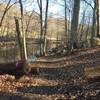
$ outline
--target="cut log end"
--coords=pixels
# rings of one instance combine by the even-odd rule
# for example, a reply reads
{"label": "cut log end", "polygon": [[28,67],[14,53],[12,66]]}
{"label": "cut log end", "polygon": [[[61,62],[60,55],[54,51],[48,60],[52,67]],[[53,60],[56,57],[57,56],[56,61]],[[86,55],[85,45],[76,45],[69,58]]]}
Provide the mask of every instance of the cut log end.
{"label": "cut log end", "polygon": [[98,67],[93,67],[85,68],[85,75],[90,82],[91,80],[94,81],[100,79],[100,66],[96,66]]}

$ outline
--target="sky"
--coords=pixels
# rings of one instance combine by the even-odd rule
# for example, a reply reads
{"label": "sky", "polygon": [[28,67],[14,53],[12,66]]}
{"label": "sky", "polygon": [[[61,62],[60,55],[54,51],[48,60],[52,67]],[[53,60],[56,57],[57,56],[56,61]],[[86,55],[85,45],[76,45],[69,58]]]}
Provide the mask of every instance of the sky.
{"label": "sky", "polygon": [[[56,17],[58,16],[63,17],[64,17],[64,6],[63,0],[55,0],[59,3],[56,3],[54,0],[50,0],[49,7],[48,11],[49,9],[49,15]],[[31,11],[33,8],[36,12],[40,13],[39,12],[38,6],[36,2],[38,0],[34,0],[34,3],[32,3],[32,0],[25,0],[28,1],[24,4],[26,5],[25,8],[27,11]],[[92,13],[92,8],[89,6],[84,3],[86,2],[81,2],[81,6],[80,9],[81,7],[80,12],[80,16],[81,18],[83,11],[84,13],[84,9],[86,9],[86,16],[90,16]],[[72,3],[68,1],[72,1],[71,0],[67,0],[68,2],[67,6],[68,4],[68,8],[70,8],[71,4]],[[45,8],[45,0],[43,0],[43,8]],[[93,6],[93,4],[92,0],[88,0],[88,2],[92,4]],[[68,11],[67,14],[69,13]],[[61,6],[62,4],[63,6]]]}
{"label": "sky", "polygon": [[[36,12],[40,13],[39,12],[38,6],[36,0],[34,0],[34,3],[31,2],[33,0],[30,0],[30,3],[28,0],[27,1],[25,4],[25,9],[28,11],[32,11],[33,8]],[[49,6],[48,11],[49,9],[49,13],[54,14],[54,15],[58,13],[59,11],[60,13],[61,8],[59,8],[59,6],[53,1],[55,0],[50,0]],[[43,0],[43,9],[45,9],[45,0]],[[51,2],[52,1],[54,2]]]}
{"label": "sky", "polygon": [[[49,12],[49,16],[58,17],[64,17],[64,5],[63,0],[49,0],[50,1],[49,4],[49,9],[48,7]],[[37,0],[23,0],[24,2],[23,1],[24,9],[27,11],[32,11],[34,9],[38,14],[39,12],[39,8],[38,7]],[[80,12],[80,17],[81,19],[82,15],[83,12],[85,8],[86,10],[86,16],[90,16],[92,14],[92,10],[90,6],[88,6],[83,2],[81,2],[81,6],[80,9],[81,7]],[[67,6],[68,4],[68,8],[72,7],[71,6],[71,1],[74,1],[72,0],[66,0],[68,1]],[[45,1],[47,0],[42,0],[43,4],[43,9],[45,9]],[[93,0],[88,0],[88,2],[89,2],[93,5],[91,1]],[[17,0],[12,0],[10,1],[14,2]],[[66,13],[69,15],[69,12]],[[0,0],[0,1],[4,1],[2,0]],[[55,2],[57,1],[58,3]]]}

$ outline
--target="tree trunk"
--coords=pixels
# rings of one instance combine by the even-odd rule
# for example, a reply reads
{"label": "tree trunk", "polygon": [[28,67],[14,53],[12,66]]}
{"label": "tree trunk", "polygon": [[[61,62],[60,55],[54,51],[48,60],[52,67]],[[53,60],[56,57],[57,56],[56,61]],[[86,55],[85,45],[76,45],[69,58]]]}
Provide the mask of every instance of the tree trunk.
{"label": "tree trunk", "polygon": [[27,60],[25,56],[25,52],[24,49],[25,51],[24,46],[24,40],[22,36],[21,37],[21,32],[20,32],[18,19],[15,18],[16,30],[17,34],[18,42],[20,49],[20,54],[21,60],[23,64],[22,69],[24,74],[25,73],[29,73],[31,70],[30,66],[28,64]]}
{"label": "tree trunk", "polygon": [[77,32],[78,26],[79,16],[80,4],[80,0],[74,0],[74,4],[73,13],[71,24],[71,31],[70,40],[71,48],[74,47],[72,48],[77,48],[78,44],[78,30]]}
{"label": "tree trunk", "polygon": [[68,39],[68,35],[67,28],[68,30],[67,23],[67,2],[68,1],[64,0],[65,6],[64,4],[65,8],[65,31],[66,41],[66,45],[67,47]]}
{"label": "tree trunk", "polygon": [[100,26],[100,15],[99,17],[100,11],[100,0],[96,0],[97,4],[96,7],[97,11],[96,15],[97,13],[97,37],[99,37],[100,35],[100,28],[99,30]]}
{"label": "tree trunk", "polygon": [[43,54],[46,55],[47,42],[46,36],[47,32],[47,22],[48,12],[48,8],[49,0],[46,0],[46,5],[45,18],[44,31],[44,37],[43,50]]}
{"label": "tree trunk", "polygon": [[47,26],[47,20],[48,12],[48,8],[49,0],[46,1],[46,9],[44,19],[44,23],[43,20],[43,9],[42,5],[43,7],[42,3],[43,5],[42,0],[37,0],[38,5],[40,13],[40,55],[45,55],[46,51],[47,46],[46,48],[47,45],[46,40]]}
{"label": "tree trunk", "polygon": [[91,47],[92,47],[94,43],[94,39],[93,39],[95,36],[95,30],[96,26],[95,28],[96,24],[96,0],[94,0],[94,6],[93,13],[92,26],[91,39]]}
{"label": "tree trunk", "polygon": [[43,17],[42,8],[43,10],[42,5],[42,0],[37,0],[38,5],[40,13],[40,55],[43,55]]}
{"label": "tree trunk", "polygon": [[86,8],[83,13],[82,19],[82,23],[81,21],[80,25],[81,23],[79,31],[80,33],[80,41],[82,41],[82,37],[84,32],[83,33],[84,29],[85,22],[85,18]]}
{"label": "tree trunk", "polygon": [[21,28],[22,34],[21,33],[23,41],[23,46],[24,58],[22,59],[27,60],[27,54],[26,41],[26,35],[24,31],[24,27],[23,20],[24,16],[23,15],[23,7],[22,0],[19,0],[20,7],[21,13],[21,24],[22,30]]}
{"label": "tree trunk", "polygon": [[86,31],[86,36],[85,37],[86,41],[87,41],[90,28],[90,18],[89,16],[88,21],[89,19]]}
{"label": "tree trunk", "polygon": [[17,18],[15,18],[16,29],[18,42],[20,50],[20,58],[24,60],[25,58],[25,57],[23,49],[23,39],[22,39],[20,30],[19,26],[19,22]]}

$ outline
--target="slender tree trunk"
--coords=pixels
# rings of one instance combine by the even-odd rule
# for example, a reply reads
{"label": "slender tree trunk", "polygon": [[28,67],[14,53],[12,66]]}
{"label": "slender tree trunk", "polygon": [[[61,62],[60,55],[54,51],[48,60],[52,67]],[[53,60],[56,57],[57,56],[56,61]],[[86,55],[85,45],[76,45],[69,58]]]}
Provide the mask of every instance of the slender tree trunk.
{"label": "slender tree trunk", "polygon": [[86,32],[86,35],[85,38],[87,42],[88,33],[89,34],[90,22],[90,16],[89,19]]}
{"label": "slender tree trunk", "polygon": [[47,35],[47,22],[48,12],[48,8],[49,0],[46,0],[46,7],[45,18],[44,31],[44,39],[43,50],[43,54],[46,55],[47,42],[46,33]]}
{"label": "slender tree trunk", "polygon": [[43,49],[42,51],[43,47],[42,49],[43,41],[43,22],[42,9],[42,4],[41,2],[40,13],[40,22],[41,26],[40,39],[40,55],[43,55]]}
{"label": "slender tree trunk", "polygon": [[46,47],[47,49],[46,44],[47,46],[46,42],[46,38],[47,28],[47,20],[48,12],[48,8],[49,0],[46,0],[46,9],[44,19],[44,25],[43,22],[43,6],[42,8],[43,4],[42,6],[42,0],[37,0],[38,6],[39,6],[40,16],[40,55],[44,55],[46,52]]}
{"label": "slender tree trunk", "polygon": [[82,23],[80,33],[80,41],[82,41],[83,31],[84,29],[85,17],[86,8],[83,13],[82,21],[81,25]]}
{"label": "slender tree trunk", "polygon": [[94,43],[94,39],[93,39],[95,36],[95,32],[96,20],[96,1],[94,0],[94,6],[93,13],[92,26],[91,39],[91,47],[92,47]]}
{"label": "slender tree trunk", "polygon": [[65,8],[65,30],[66,42],[66,46],[68,42],[68,38],[67,27],[68,29],[67,24],[67,6],[66,2],[67,4],[66,0],[64,0],[65,6],[64,4]]}
{"label": "slender tree trunk", "polygon": [[20,7],[21,11],[21,24],[22,30],[21,28],[22,34],[21,33],[23,41],[23,45],[24,57],[26,57],[22,59],[27,60],[27,54],[26,41],[26,35],[24,31],[24,26],[23,22],[24,18],[23,13],[23,7],[22,0],[19,0]]}
{"label": "slender tree trunk", "polygon": [[39,6],[40,16],[40,55],[43,55],[43,47],[42,49],[43,41],[43,17],[42,8],[43,10],[42,5],[42,0],[37,0],[38,6]]}
{"label": "slender tree trunk", "polygon": [[97,37],[99,37],[100,35],[100,28],[99,30],[100,26],[100,15],[99,17],[100,11],[100,0],[96,0],[97,4],[96,2],[97,6],[96,4],[97,14],[96,12],[97,16]]}
{"label": "slender tree trunk", "polygon": [[71,25],[70,21],[71,23],[71,16],[72,14],[70,12],[69,17],[69,21],[67,23],[68,35],[68,45],[70,41],[70,35]]}

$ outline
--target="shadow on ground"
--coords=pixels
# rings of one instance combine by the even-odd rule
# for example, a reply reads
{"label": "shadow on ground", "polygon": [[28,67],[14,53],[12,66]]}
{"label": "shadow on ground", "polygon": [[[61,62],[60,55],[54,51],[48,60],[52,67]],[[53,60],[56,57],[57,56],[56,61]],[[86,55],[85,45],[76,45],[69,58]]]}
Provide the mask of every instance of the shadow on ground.
{"label": "shadow on ground", "polygon": [[[95,88],[83,89],[85,88],[81,85],[66,85],[60,86],[62,85],[59,85],[55,86],[34,86],[22,88],[18,88],[17,91],[20,92],[25,93],[29,93],[43,95],[49,95],[47,96],[52,95],[57,95],[62,94],[68,96],[76,96],[76,99],[74,100],[99,100],[100,96],[100,91],[94,95],[92,95],[88,94],[86,97],[86,93],[90,93],[93,91],[98,91],[96,90],[100,89],[100,86],[99,88]],[[99,86],[99,83],[98,84]]]}
{"label": "shadow on ground", "polygon": [[0,100],[29,100],[28,97],[21,96],[20,94],[11,93],[1,92],[0,93]]}

